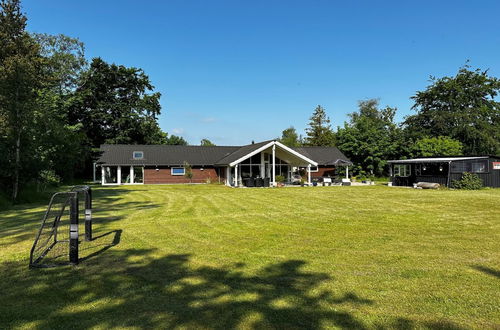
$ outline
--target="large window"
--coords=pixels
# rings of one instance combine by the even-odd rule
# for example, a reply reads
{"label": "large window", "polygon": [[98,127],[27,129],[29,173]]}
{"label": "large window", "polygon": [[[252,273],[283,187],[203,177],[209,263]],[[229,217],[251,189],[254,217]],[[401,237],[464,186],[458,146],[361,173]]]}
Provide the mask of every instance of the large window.
{"label": "large window", "polygon": [[488,172],[488,160],[486,159],[481,159],[477,160],[473,160],[456,162],[452,162],[451,165],[451,171],[454,173],[461,173],[465,172],[478,173],[484,173]]}
{"label": "large window", "polygon": [[143,183],[143,167],[133,167],[133,183]]}
{"label": "large window", "polygon": [[105,166],[103,167],[104,171],[104,184],[114,184],[118,183],[117,176],[118,171],[117,170],[117,166]]}
{"label": "large window", "polygon": [[171,175],[179,175],[177,176],[183,175],[185,174],[185,170],[184,167],[172,167],[171,170]]}
{"label": "large window", "polygon": [[395,164],[394,167],[394,176],[397,177],[409,177],[411,174],[411,165],[407,164]]}

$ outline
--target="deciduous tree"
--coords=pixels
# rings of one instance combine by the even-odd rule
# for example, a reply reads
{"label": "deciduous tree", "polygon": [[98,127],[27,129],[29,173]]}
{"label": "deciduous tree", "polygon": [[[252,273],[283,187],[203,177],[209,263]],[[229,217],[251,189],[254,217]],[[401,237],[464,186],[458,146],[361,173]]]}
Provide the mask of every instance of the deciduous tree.
{"label": "deciduous tree", "polygon": [[295,128],[292,126],[282,131],[282,135],[279,141],[285,145],[291,147],[297,147],[302,145],[302,143],[301,139],[297,133]]}
{"label": "deciduous tree", "polygon": [[410,146],[411,154],[412,157],[422,157],[445,156],[455,156],[462,155],[463,146],[461,142],[448,137],[439,136],[441,137],[423,138],[420,139]]}
{"label": "deciduous tree", "polygon": [[[20,0],[1,0],[0,5],[0,117],[3,122],[3,134],[1,143],[5,145],[3,149],[7,151],[1,156],[0,167],[4,178],[12,182],[12,199],[16,199],[18,195],[20,182],[20,171],[24,169],[29,170],[32,165],[36,165],[32,160],[33,150],[28,150],[33,141],[29,132],[33,127],[34,113],[38,88],[42,79],[40,70],[43,66],[43,60],[39,53],[39,46],[26,31],[26,16],[21,12]],[[24,177],[29,177],[30,173],[25,173]]]}
{"label": "deciduous tree", "polygon": [[464,154],[500,154],[500,104],[496,99],[500,90],[500,80],[479,69],[473,70],[467,65],[458,70],[457,74],[451,78],[447,76],[440,78],[431,77],[431,84],[423,91],[418,92],[412,98],[415,102],[413,108],[417,113],[406,118],[407,129],[419,137],[431,137],[448,136],[463,143]]}
{"label": "deciduous tree", "polygon": [[215,146],[214,142],[213,144],[209,139],[202,139],[200,145],[203,146]]}
{"label": "deciduous tree", "polygon": [[72,106],[69,116],[71,124],[81,123],[93,147],[99,147],[102,143],[145,144],[153,142],[162,142],[154,140],[164,138],[157,123],[157,117],[160,113],[161,107],[159,103],[160,93],[156,92],[148,77],[141,69],[106,63],[101,58],[94,58],[88,71],[84,73],[75,94],[75,101]]}
{"label": "deciduous tree", "polygon": [[358,169],[358,174],[365,175],[383,175],[388,159],[399,158],[401,143],[401,130],[394,122],[394,117],[396,112],[395,108],[387,107],[383,109],[379,109],[379,101],[375,99],[363,101],[359,101],[359,111],[351,113],[349,122],[344,123],[344,127],[338,129],[337,134],[337,147],[356,164],[360,166]]}

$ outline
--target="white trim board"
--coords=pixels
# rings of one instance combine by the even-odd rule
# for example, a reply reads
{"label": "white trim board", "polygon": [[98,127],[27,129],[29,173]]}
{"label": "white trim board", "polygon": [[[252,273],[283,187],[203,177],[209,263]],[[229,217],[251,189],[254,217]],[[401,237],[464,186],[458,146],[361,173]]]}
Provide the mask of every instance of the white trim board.
{"label": "white trim board", "polygon": [[277,141],[272,141],[267,144],[261,147],[234,161],[229,164],[230,167],[234,167],[234,166],[251,157],[265,150],[274,145],[277,146],[286,151],[314,166],[318,166],[318,163],[308,158],[292,149]]}

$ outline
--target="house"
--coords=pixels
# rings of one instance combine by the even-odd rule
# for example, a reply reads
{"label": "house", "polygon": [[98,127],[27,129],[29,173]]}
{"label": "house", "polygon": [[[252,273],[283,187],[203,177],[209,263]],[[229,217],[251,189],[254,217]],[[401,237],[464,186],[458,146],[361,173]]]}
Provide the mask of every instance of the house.
{"label": "house", "polygon": [[391,182],[395,186],[413,186],[413,184],[420,182],[427,182],[438,183],[449,188],[454,180],[459,180],[464,172],[476,173],[483,181],[484,186],[491,187],[500,187],[500,156],[473,156],[465,157],[444,157],[422,158],[387,161],[390,165]]}
{"label": "house", "polygon": [[[338,166],[347,166],[353,163],[335,147],[305,147],[289,148],[275,139],[243,146],[185,146],[163,145],[101,145],[102,153],[96,164],[101,167],[101,181],[103,185],[130,184],[160,184],[220,182],[230,186],[240,186],[245,178],[262,178],[274,185],[276,181],[276,176],[281,175],[290,180],[294,169],[301,168],[306,171],[308,183],[315,177],[334,177]],[[191,181],[185,177],[184,161],[192,166],[193,177]]]}

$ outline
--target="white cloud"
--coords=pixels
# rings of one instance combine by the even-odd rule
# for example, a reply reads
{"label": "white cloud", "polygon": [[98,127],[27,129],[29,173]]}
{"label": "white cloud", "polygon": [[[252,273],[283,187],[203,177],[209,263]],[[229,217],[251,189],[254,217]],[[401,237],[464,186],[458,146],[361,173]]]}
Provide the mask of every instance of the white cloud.
{"label": "white cloud", "polygon": [[216,121],[216,118],[212,117],[204,117],[206,118],[202,118],[201,121],[201,122],[206,123],[211,123]]}
{"label": "white cloud", "polygon": [[179,135],[184,133],[184,129],[182,128],[176,128],[172,129],[172,134],[176,134]]}

